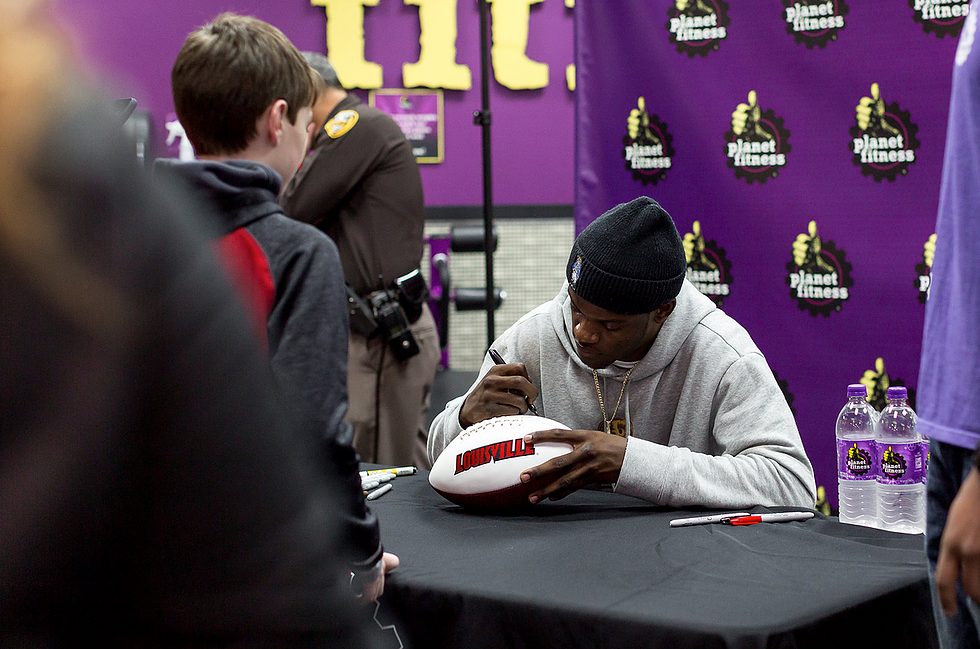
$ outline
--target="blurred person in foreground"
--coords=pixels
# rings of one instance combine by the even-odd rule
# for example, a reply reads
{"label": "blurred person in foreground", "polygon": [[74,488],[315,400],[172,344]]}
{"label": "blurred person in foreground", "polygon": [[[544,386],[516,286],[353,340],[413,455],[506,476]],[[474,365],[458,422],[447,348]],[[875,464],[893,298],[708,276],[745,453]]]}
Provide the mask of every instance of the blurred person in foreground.
{"label": "blurred person in foreground", "polygon": [[248,306],[259,338],[267,348],[274,376],[305,429],[328,453],[321,463],[325,471],[339,478],[345,514],[344,528],[350,537],[352,552],[349,561],[355,590],[368,602],[377,599],[383,592],[385,573],[399,565],[397,556],[383,552],[377,519],[364,501],[351,428],[344,418],[347,410],[347,321],[343,274],[336,246],[324,233],[286,217],[277,200],[281,188],[293,175],[307,152],[316,90],[311,69],[286,36],[274,26],[255,18],[225,13],[188,35],[172,68],[172,86],[176,112],[200,160],[189,161],[162,160],[157,163],[158,174],[180,177],[204,203],[210,204],[220,252]]}
{"label": "blurred person in foreground", "polygon": [[191,214],[193,210],[172,192],[165,198],[141,176],[114,123],[79,85],[61,35],[52,27],[43,2],[0,3],[0,109],[17,117],[17,127],[0,130],[0,559],[0,647],[127,646],[363,646],[349,595],[332,485],[310,464],[310,436],[295,434],[275,404],[276,394],[240,305]]}
{"label": "blurred person in foreground", "polygon": [[977,40],[979,1],[974,0],[966,19],[955,56],[947,138],[936,228],[936,245],[924,330],[918,394],[918,428],[930,438],[930,459],[928,468],[926,549],[937,590],[934,594],[934,609],[942,648],[980,648],[980,485],[980,333],[976,327],[980,308],[980,102],[980,44]]}

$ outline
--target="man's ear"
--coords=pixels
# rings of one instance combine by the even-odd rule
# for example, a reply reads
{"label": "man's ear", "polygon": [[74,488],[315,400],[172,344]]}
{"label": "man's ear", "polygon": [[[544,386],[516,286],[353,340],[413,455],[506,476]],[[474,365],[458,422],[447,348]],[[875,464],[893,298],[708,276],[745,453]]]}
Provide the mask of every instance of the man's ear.
{"label": "man's ear", "polygon": [[676,307],[676,299],[673,299],[659,307],[653,312],[653,319],[659,324],[663,323]]}
{"label": "man's ear", "polygon": [[284,128],[284,123],[287,119],[288,103],[283,99],[278,99],[269,106],[260,119],[260,136],[273,146],[277,146],[282,136]]}

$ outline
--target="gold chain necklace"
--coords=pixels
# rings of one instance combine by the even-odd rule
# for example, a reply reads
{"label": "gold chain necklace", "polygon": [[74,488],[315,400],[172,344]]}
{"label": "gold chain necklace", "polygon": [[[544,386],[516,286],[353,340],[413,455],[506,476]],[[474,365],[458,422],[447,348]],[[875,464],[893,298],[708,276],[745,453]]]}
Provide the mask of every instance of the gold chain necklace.
{"label": "gold chain necklace", "polygon": [[597,370],[592,370],[596,392],[604,426],[604,432],[609,434],[611,430],[611,423],[615,418],[626,390],[630,377],[635,366],[626,371],[620,393],[611,416],[607,418]]}

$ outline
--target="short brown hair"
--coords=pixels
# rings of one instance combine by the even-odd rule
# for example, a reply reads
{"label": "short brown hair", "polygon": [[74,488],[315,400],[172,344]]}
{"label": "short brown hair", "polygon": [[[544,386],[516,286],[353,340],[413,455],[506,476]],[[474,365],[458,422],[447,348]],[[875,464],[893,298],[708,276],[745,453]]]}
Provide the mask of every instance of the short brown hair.
{"label": "short brown hair", "polygon": [[171,77],[176,113],[197,153],[208,155],[232,154],[245,149],[256,134],[256,121],[272,102],[282,98],[288,104],[287,117],[294,124],[299,109],[313,105],[316,93],[312,71],[295,47],[279,29],[254,17],[223,13],[187,37],[173,66]]}

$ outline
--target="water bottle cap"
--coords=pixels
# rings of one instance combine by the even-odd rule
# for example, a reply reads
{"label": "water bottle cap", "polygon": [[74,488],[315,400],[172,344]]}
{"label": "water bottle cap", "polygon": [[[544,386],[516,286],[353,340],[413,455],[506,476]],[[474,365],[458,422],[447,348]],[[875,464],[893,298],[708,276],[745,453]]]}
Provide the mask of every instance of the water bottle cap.
{"label": "water bottle cap", "polygon": [[907,399],[907,388],[903,386],[895,386],[887,388],[887,399],[891,400],[894,399]]}
{"label": "water bottle cap", "polygon": [[866,398],[867,396],[867,390],[865,385],[861,384],[850,384],[847,388],[847,394],[848,398],[860,396]]}

